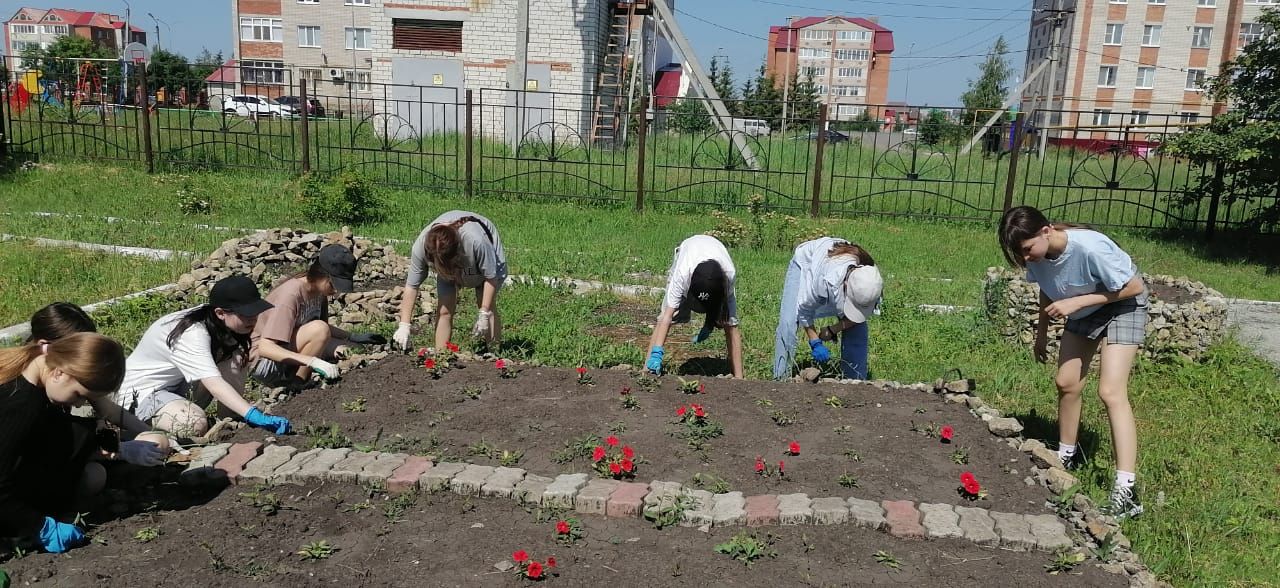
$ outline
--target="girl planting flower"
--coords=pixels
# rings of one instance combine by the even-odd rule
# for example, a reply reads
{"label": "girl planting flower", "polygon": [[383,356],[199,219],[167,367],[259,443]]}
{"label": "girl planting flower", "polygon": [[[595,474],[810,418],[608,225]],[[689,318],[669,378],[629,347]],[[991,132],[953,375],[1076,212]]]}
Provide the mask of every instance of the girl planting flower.
{"label": "girl planting flower", "polygon": [[699,343],[709,338],[717,326],[725,331],[727,356],[734,378],[743,378],[742,346],[738,323],[735,288],[736,270],[725,246],[716,238],[706,235],[696,235],[685,240],[676,248],[674,260],[669,272],[666,293],[649,345],[649,353],[645,366],[650,373],[661,374],[665,351],[664,346],[672,324],[687,323],[694,312],[706,315],[703,326],[693,339],[693,343]]}

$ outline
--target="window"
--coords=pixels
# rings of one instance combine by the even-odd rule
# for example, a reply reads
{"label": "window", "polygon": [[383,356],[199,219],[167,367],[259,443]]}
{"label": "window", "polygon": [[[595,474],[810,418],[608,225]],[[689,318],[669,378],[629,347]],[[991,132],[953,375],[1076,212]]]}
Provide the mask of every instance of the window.
{"label": "window", "polygon": [[806,29],[801,31],[801,40],[807,40],[824,41],[829,40],[831,31],[827,30],[814,30]]}
{"label": "window", "polygon": [[1127,0],[1109,0],[1109,3],[1114,4],[1127,4]]}
{"label": "window", "polygon": [[1144,125],[1148,123],[1149,111],[1135,110],[1130,113],[1128,124]]}
{"label": "window", "polygon": [[839,60],[854,60],[865,61],[870,58],[870,51],[865,49],[837,49],[834,57]]}
{"label": "window", "polygon": [[13,41],[12,43],[14,52],[19,55],[28,50],[36,50],[41,48],[41,43],[32,41],[30,42],[24,41]]}
{"label": "window", "polygon": [[299,4],[319,4],[319,0],[297,0],[298,5]]}
{"label": "window", "polygon": [[865,72],[864,68],[839,68],[837,74],[840,77],[851,77],[860,78],[865,76]]}
{"label": "window", "polygon": [[1212,27],[1202,27],[1198,26],[1193,28],[1193,33],[1191,46],[1194,48],[1206,48],[1210,47],[1212,32]]}
{"label": "window", "polygon": [[1260,39],[1263,35],[1265,31],[1264,26],[1259,23],[1242,23],[1240,27],[1239,42],[1242,47]]}
{"label": "window", "polygon": [[1167,2],[1164,0],[1148,0],[1148,4],[1159,5],[1163,5]]}
{"label": "window", "polygon": [[1185,89],[1191,91],[1199,91],[1203,89],[1206,73],[1204,69],[1188,69],[1186,80]]}
{"label": "window", "polygon": [[276,61],[253,61],[247,60],[241,62],[241,77],[244,84],[268,84],[275,85],[284,84],[285,76],[283,63]]}
{"label": "window", "polygon": [[305,25],[298,27],[298,47],[321,47],[321,28],[318,26]]}
{"label": "window", "polygon": [[36,34],[36,25],[11,25],[11,31],[15,34]]}
{"label": "window", "polygon": [[53,35],[64,35],[68,34],[68,25],[40,25],[41,33]]}
{"label": "window", "polygon": [[308,68],[299,68],[299,75],[300,79],[310,82],[318,82],[323,81],[326,79],[324,71],[320,69]]}
{"label": "window", "polygon": [[1095,109],[1093,112],[1093,125],[1110,125],[1111,110],[1107,109]]}
{"label": "window", "polygon": [[394,18],[392,22],[392,49],[428,50],[458,53],[462,51],[462,39],[463,25],[462,21],[447,21],[416,19],[404,19]]}
{"label": "window", "polygon": [[371,3],[370,0],[346,0],[343,5],[370,6]]}
{"label": "window", "polygon": [[346,82],[358,91],[367,92],[371,90],[371,72],[364,70],[346,70],[345,75]]}
{"label": "window", "polygon": [[827,75],[827,67],[802,67],[801,70],[802,75],[813,78],[824,77]]}
{"label": "window", "polygon": [[1162,25],[1145,25],[1143,31],[1142,45],[1145,46],[1156,47],[1160,46],[1162,30]]}
{"label": "window", "polygon": [[1107,24],[1105,29],[1104,44],[1109,45],[1119,45],[1122,41],[1124,24]]}
{"label": "window", "polygon": [[815,93],[820,96],[828,94],[828,90],[826,85],[821,84],[815,84]]}
{"label": "window", "polygon": [[1111,65],[1103,65],[1099,67],[1098,82],[1098,86],[1103,87],[1115,87],[1117,74],[1117,66]]}
{"label": "window", "polygon": [[242,17],[240,21],[241,33],[241,40],[248,41],[258,41],[281,42],[283,38],[282,31],[282,19],[276,18],[264,18]]}
{"label": "window", "polygon": [[349,49],[366,50],[371,49],[371,28],[359,28],[345,27],[345,33],[346,43],[345,47]]}
{"label": "window", "polygon": [[851,96],[855,97],[864,95],[865,87],[861,86],[856,86],[838,85],[832,87],[833,93],[838,96]]}
{"label": "window", "polygon": [[851,118],[860,116],[865,112],[866,108],[865,106],[857,105],[841,104],[837,106],[837,116]]}
{"label": "window", "polygon": [[872,35],[870,31],[838,31],[837,39],[840,41],[870,41]]}
{"label": "window", "polygon": [[1216,7],[1216,0],[1197,0],[1197,6],[1199,7],[1212,8]]}
{"label": "window", "polygon": [[1201,115],[1197,112],[1180,112],[1179,115],[1179,121],[1184,124],[1193,123],[1197,122]]}
{"label": "window", "polygon": [[1149,89],[1154,88],[1154,81],[1156,70],[1154,67],[1137,67],[1137,77],[1135,87],[1139,89]]}
{"label": "window", "polygon": [[831,59],[831,53],[830,49],[822,48],[809,48],[801,47],[799,55],[800,59]]}

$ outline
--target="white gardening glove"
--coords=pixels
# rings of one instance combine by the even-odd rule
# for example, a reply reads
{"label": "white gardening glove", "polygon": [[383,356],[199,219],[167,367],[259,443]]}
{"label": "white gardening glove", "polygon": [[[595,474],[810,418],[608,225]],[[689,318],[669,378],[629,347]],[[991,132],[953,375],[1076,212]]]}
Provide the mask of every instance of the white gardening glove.
{"label": "white gardening glove", "polygon": [[119,458],[131,464],[146,467],[152,467],[162,465],[165,461],[167,452],[154,442],[139,440],[120,442],[118,453]]}
{"label": "white gardening glove", "polygon": [[472,330],[472,335],[479,338],[489,339],[491,335],[492,315],[492,311],[479,310],[477,320]]}
{"label": "white gardening glove", "polygon": [[306,364],[323,378],[327,380],[332,380],[340,377],[340,371],[337,365],[323,360],[319,358],[314,358]]}
{"label": "white gardening glove", "polygon": [[403,350],[407,350],[409,346],[409,340],[411,333],[411,327],[410,323],[404,322],[400,322],[397,329],[393,335],[393,343]]}

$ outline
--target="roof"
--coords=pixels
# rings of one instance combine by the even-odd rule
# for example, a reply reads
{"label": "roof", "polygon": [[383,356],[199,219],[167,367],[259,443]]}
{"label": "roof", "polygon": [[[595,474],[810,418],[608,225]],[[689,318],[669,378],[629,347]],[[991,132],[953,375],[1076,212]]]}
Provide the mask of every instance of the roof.
{"label": "roof", "polygon": [[232,59],[227,61],[217,68],[208,76],[204,79],[208,83],[213,83],[234,84],[239,82],[239,68],[237,60]]}
{"label": "roof", "polygon": [[[44,23],[55,22],[72,26],[119,29],[124,27],[123,19],[118,15],[109,13],[92,11],[88,12],[65,9],[44,9],[24,7],[14,13],[11,20],[19,14],[23,12],[40,18],[28,22],[37,23]],[[144,30],[131,24],[129,29],[133,32],[145,32]],[[49,19],[50,15],[57,19]]]}
{"label": "roof", "polygon": [[[791,24],[791,29],[796,30],[805,28],[835,19],[839,19],[866,29],[873,31],[872,49],[878,53],[891,53],[894,49],[893,35],[891,30],[865,18],[858,17],[830,16],[820,17],[812,16],[793,20]],[[777,40],[776,47],[783,49],[794,49],[795,35],[786,35],[787,25],[776,25],[770,27],[770,33],[776,36]]]}

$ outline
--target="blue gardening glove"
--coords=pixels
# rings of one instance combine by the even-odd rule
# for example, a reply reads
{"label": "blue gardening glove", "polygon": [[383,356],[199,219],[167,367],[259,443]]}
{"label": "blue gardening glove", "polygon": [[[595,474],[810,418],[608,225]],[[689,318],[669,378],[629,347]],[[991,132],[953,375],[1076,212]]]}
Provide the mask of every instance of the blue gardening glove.
{"label": "blue gardening glove", "polygon": [[388,342],[385,337],[376,333],[351,333],[347,339],[352,343],[366,345],[384,345]]}
{"label": "blue gardening glove", "polygon": [[822,363],[828,362],[831,358],[830,353],[821,340],[822,339],[815,339],[808,341],[812,352],[812,356],[815,361]]}
{"label": "blue gardening glove", "polygon": [[131,464],[147,467],[151,467],[163,465],[166,459],[168,452],[155,443],[141,440],[133,440],[120,443],[118,455],[121,459]]}
{"label": "blue gardening glove", "polygon": [[268,415],[255,407],[249,410],[244,416],[245,421],[254,426],[272,431],[277,435],[291,433],[291,425],[287,418],[278,416]]}
{"label": "blue gardening glove", "polygon": [[645,365],[646,369],[647,370],[655,374],[660,373],[665,352],[662,346],[654,346],[651,350],[649,357]]}
{"label": "blue gardening glove", "polygon": [[50,553],[62,553],[85,543],[84,533],[75,525],[57,522],[52,517],[45,517],[43,526],[38,537],[43,547]]}
{"label": "blue gardening glove", "polygon": [[692,342],[696,344],[705,341],[709,338],[713,331],[715,327],[708,326],[704,326],[693,339]]}

